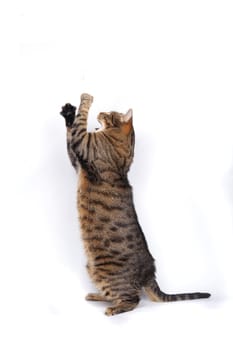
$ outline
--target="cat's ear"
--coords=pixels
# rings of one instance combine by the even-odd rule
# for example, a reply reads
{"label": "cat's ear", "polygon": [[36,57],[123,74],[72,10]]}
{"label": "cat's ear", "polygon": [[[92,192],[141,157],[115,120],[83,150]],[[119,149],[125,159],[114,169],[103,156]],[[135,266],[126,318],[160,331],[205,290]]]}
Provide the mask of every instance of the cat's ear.
{"label": "cat's ear", "polygon": [[124,115],[124,122],[129,122],[131,120],[132,121],[133,114],[133,110],[131,109],[127,110],[129,111]]}
{"label": "cat's ear", "polygon": [[131,109],[129,109],[127,113],[123,116],[122,130],[127,136],[130,133],[133,128],[133,122],[132,124],[133,114],[133,110]]}

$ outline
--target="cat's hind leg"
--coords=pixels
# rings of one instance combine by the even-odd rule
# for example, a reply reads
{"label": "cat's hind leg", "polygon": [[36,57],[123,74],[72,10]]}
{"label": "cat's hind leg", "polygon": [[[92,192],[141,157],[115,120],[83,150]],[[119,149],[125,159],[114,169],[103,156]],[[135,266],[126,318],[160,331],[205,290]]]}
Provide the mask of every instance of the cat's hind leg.
{"label": "cat's hind leg", "polygon": [[138,304],[140,300],[139,296],[137,295],[130,295],[132,296],[123,297],[123,296],[114,302],[112,307],[108,307],[105,312],[105,315],[110,316],[116,315],[121,313],[130,311],[134,309]]}
{"label": "cat's hind leg", "polygon": [[103,295],[99,293],[89,293],[85,298],[86,300],[91,301],[110,301],[108,297]]}

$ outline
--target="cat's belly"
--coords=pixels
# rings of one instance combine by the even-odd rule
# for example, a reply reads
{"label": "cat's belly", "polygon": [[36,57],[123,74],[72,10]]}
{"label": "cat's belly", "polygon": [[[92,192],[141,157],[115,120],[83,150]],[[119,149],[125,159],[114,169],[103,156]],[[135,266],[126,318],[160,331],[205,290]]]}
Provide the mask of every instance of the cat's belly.
{"label": "cat's belly", "polygon": [[139,226],[133,204],[131,188],[127,188],[118,190],[114,188],[101,185],[92,186],[82,181],[78,189],[77,203],[81,230],[82,237],[88,261],[88,270],[91,277],[97,285],[105,280],[111,280],[117,276],[123,276],[126,274],[128,279],[134,279],[135,275],[141,274],[145,266],[153,264],[153,260],[147,248],[143,234]]}

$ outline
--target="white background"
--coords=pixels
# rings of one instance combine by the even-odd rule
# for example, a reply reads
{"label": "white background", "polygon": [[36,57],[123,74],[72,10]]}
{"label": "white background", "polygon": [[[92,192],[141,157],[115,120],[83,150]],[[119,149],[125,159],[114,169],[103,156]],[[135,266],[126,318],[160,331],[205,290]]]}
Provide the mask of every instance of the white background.
{"label": "white background", "polygon": [[[1,203],[0,262],[1,280],[0,295],[1,349],[47,349],[51,350],[152,348],[167,349],[233,349],[232,335],[233,287],[232,268],[233,226],[232,217],[233,195],[233,146],[232,127],[233,107],[232,103],[233,83],[233,14],[231,1],[221,0],[103,1],[85,0],[41,1],[1,1],[1,126],[0,130],[1,154]],[[158,280],[163,290],[169,292],[208,291],[213,294],[209,300],[161,304],[150,303],[144,296],[137,309],[132,312],[109,318],[103,315],[106,304],[85,302],[84,295],[95,290],[87,276],[76,211],[76,177],[66,153],[64,120],[59,115],[61,105],[68,102],[78,105],[81,92],[91,93],[95,99],[90,114],[90,130],[97,126],[96,115],[100,111],[133,109],[136,138],[135,160],[129,175],[134,191],[136,209],[158,269]]]}

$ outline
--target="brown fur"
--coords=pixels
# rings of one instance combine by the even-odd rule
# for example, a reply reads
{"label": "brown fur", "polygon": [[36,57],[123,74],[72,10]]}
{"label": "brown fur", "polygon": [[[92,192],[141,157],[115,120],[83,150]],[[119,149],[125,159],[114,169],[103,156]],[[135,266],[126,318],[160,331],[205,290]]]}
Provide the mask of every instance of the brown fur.
{"label": "brown fur", "polygon": [[114,112],[99,114],[98,119],[102,126],[102,129],[92,133],[87,133],[87,120],[88,112],[93,100],[92,96],[83,93],[78,112],[75,116],[75,108],[68,104],[64,106],[61,113],[66,118],[67,132],[67,142],[68,152],[72,163],[78,173],[79,182],[78,183],[77,204],[83,240],[88,262],[87,267],[90,276],[100,293],[87,294],[86,300],[96,301],[107,301],[112,302],[112,306],[106,309],[106,315],[112,315],[131,310],[136,307],[140,299],[140,293],[143,288],[152,301],[170,301],[210,297],[209,293],[195,293],[173,294],[169,295],[161,291],[155,279],[155,270],[154,259],[150,253],[143,233],[138,221],[133,202],[132,189],[128,181],[127,174],[133,160],[134,150],[134,133],[132,121],[132,109],[125,114]]}

